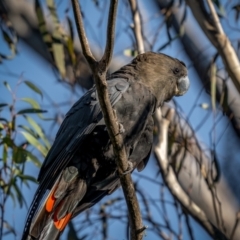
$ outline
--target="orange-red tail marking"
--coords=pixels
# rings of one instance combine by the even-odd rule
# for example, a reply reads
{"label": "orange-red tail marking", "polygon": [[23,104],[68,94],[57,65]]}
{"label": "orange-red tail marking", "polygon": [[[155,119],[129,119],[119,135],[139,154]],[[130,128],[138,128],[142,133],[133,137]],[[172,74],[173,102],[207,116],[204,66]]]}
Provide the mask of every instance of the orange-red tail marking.
{"label": "orange-red tail marking", "polygon": [[70,213],[69,212],[66,216],[59,220],[55,217],[54,218],[54,224],[56,228],[60,231],[61,231],[65,228],[69,221],[70,221],[71,217],[72,214]]}
{"label": "orange-red tail marking", "polygon": [[54,192],[56,191],[52,191],[52,192],[48,198],[46,204],[46,206],[45,207],[47,212],[51,212],[53,208],[54,204],[56,200],[55,196],[54,198]]}

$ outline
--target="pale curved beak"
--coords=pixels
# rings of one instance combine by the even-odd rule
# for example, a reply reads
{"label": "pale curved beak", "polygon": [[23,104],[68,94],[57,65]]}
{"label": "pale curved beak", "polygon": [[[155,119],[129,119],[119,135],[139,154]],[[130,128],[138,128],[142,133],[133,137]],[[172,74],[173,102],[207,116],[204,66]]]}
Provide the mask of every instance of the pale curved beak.
{"label": "pale curved beak", "polygon": [[181,77],[178,81],[177,83],[176,96],[181,96],[185,94],[189,88],[190,84],[190,82],[188,76],[184,76],[186,77]]}

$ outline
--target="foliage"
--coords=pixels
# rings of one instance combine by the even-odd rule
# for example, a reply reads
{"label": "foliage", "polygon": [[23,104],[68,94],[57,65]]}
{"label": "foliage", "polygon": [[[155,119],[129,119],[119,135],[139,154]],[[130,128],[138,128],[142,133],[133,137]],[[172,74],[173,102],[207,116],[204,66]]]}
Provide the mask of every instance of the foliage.
{"label": "foliage", "polygon": [[[29,81],[19,80],[14,89],[12,89],[8,83],[4,81],[5,91],[9,92],[13,102],[8,102],[0,103],[0,149],[1,153],[0,162],[0,193],[1,197],[0,208],[1,219],[4,219],[5,207],[8,198],[11,198],[15,205],[19,205],[19,207],[25,206],[27,209],[26,200],[20,186],[25,185],[28,187],[30,182],[36,182],[36,178],[25,174],[25,164],[28,162],[33,163],[35,166],[40,167],[42,162],[38,159],[45,157],[50,147],[49,141],[41,126],[38,122],[40,120],[44,120],[42,113],[46,112],[45,110],[41,109],[39,104],[34,98],[25,98],[17,99],[17,91],[20,85],[24,84],[33,91],[41,96],[43,95],[39,88]],[[2,235],[4,236],[10,233],[16,235],[15,231],[11,224],[5,221],[1,221],[0,232],[0,240]],[[29,107],[18,110],[18,105],[22,105],[21,102],[26,102]]]}

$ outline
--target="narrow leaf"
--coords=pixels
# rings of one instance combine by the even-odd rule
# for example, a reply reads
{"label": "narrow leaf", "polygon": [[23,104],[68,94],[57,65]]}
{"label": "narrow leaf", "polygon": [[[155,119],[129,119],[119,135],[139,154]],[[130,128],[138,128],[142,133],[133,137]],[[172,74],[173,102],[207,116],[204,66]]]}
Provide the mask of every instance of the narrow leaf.
{"label": "narrow leaf", "polygon": [[55,63],[60,73],[63,78],[66,76],[65,61],[64,59],[65,57],[63,44],[56,41],[52,45],[53,54]]}
{"label": "narrow leaf", "polygon": [[212,108],[215,113],[216,107],[216,76],[217,68],[215,63],[213,61],[210,66],[210,71],[211,87],[211,98]]}
{"label": "narrow leaf", "polygon": [[36,93],[40,95],[42,99],[43,97],[42,91],[36,86],[36,85],[31,82],[26,80],[26,81],[23,82],[32,90]]}
{"label": "narrow leaf", "polygon": [[41,163],[37,157],[31,153],[32,152],[27,151],[27,160],[33,162],[37,167],[41,167],[42,164]]}
{"label": "narrow leaf", "polygon": [[18,200],[18,202],[21,208],[23,205],[24,204],[27,208],[27,204],[21,190],[19,188],[16,181],[12,184],[12,187],[15,191],[16,196]]}
{"label": "narrow leaf", "polygon": [[43,156],[46,156],[47,152],[47,150],[44,146],[43,147],[37,139],[27,132],[25,132],[21,131],[21,132],[25,138],[30,144],[36,148],[41,152]]}
{"label": "narrow leaf", "polygon": [[47,111],[46,110],[38,109],[31,108],[29,109],[24,109],[17,112],[18,115],[24,114],[28,114],[27,113],[29,114],[34,113],[46,113]]}
{"label": "narrow leaf", "polygon": [[56,9],[55,5],[54,0],[47,0],[47,6],[50,12],[52,19],[54,29],[53,32],[52,40],[52,45],[51,47],[54,60],[56,66],[60,73],[63,78],[66,76],[65,59],[64,47],[62,41],[63,43],[63,37],[62,35],[60,23],[58,18]]}
{"label": "narrow leaf", "polygon": [[34,119],[28,116],[25,117],[28,122],[33,128],[40,138],[41,138],[48,149],[50,148],[50,144],[44,133],[42,129],[34,120]]}
{"label": "narrow leaf", "polygon": [[11,92],[12,92],[12,90],[9,84],[7,83],[9,82],[4,81],[4,84],[7,89]]}
{"label": "narrow leaf", "polygon": [[19,177],[21,180],[26,181],[26,180],[29,181],[36,183],[38,183],[35,177],[28,175],[18,174],[17,177]]}
{"label": "narrow leaf", "polygon": [[6,106],[8,106],[8,104],[6,103],[0,103],[0,108],[2,108]]}

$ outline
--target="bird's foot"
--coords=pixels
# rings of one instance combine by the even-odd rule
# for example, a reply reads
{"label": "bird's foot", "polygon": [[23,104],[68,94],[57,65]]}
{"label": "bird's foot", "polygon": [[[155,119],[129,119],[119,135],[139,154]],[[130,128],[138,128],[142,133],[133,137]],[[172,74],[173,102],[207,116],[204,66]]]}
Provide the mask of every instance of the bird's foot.
{"label": "bird's foot", "polygon": [[122,124],[120,122],[119,125],[119,133],[121,134],[125,132],[125,130]]}
{"label": "bird's foot", "polygon": [[127,174],[132,172],[133,168],[133,163],[130,161],[128,161],[128,167],[126,171],[121,174],[121,176],[123,176]]}

